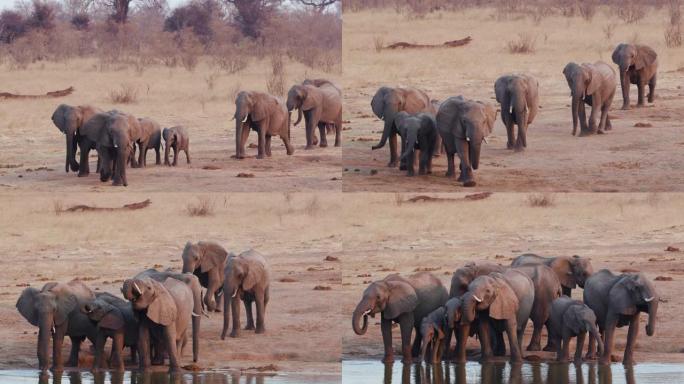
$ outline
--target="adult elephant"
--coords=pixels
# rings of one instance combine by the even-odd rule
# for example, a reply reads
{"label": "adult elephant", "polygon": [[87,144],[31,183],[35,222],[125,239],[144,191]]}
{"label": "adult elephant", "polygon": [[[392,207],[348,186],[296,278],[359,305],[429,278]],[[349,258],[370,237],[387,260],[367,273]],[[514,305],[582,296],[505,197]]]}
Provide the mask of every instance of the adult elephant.
{"label": "adult elephant", "polygon": [[[578,120],[580,124],[580,136],[601,133],[612,128],[608,113],[614,97],[616,85],[615,72],[608,64],[602,61],[598,61],[593,64],[585,63],[581,65],[572,62],[566,65],[563,71],[571,91],[573,128],[572,134],[576,135]],[[587,123],[584,103],[593,107]],[[600,111],[598,128],[596,124],[596,119]]]}
{"label": "adult elephant", "polygon": [[[129,279],[124,281],[122,289],[125,298],[130,301],[139,319],[139,342],[138,349],[141,370],[150,370],[150,333],[161,335],[162,343],[169,357],[169,372],[180,372],[179,361],[182,349],[187,339],[188,326],[192,317],[200,315],[193,313],[193,293],[189,286],[178,280],[170,278],[160,282],[149,277]],[[193,332],[193,342],[199,338],[199,334]]]}
{"label": "adult elephant", "polygon": [[[238,255],[228,258],[224,271],[224,282],[223,286],[224,298],[224,315],[221,339],[225,339],[228,330],[232,311],[232,330],[229,337],[239,337],[240,331],[240,299],[244,302],[246,312],[247,322],[245,329],[254,330],[258,334],[265,333],[265,313],[270,295],[270,272],[268,264],[264,256],[255,250],[251,249]],[[252,309],[254,301],[256,305],[256,329]]]}
{"label": "adult elephant", "polygon": [[[446,302],[448,295],[446,290],[439,279],[430,273],[426,272],[421,272],[405,277],[395,274],[391,274],[382,280],[371,283],[365,290],[353,313],[352,320],[353,331],[358,335],[365,335],[367,328],[369,315],[374,317],[376,313],[381,313],[381,328],[384,346],[384,355],[383,362],[389,363],[394,361],[392,345],[392,323],[398,323],[400,327],[402,343],[402,362],[411,363],[413,357],[419,357],[421,341],[420,326],[423,318]],[[411,336],[414,328],[416,332],[416,337],[411,348]],[[364,325],[359,325],[362,318]]]}
{"label": "adult elephant", "polygon": [[574,362],[578,364],[582,362],[581,356],[586,333],[592,335],[594,339],[599,341],[598,346],[599,355],[603,355],[603,346],[596,322],[596,316],[594,312],[581,301],[572,299],[567,296],[561,296],[553,301],[549,319],[549,339],[554,341],[552,344],[556,346],[557,356],[557,360],[563,362],[567,361],[569,353],[569,342],[571,337],[578,336]]}
{"label": "adult elephant", "polygon": [[130,155],[131,147],[141,136],[141,131],[138,119],[131,115],[114,110],[109,112],[99,113],[90,118],[81,129],[82,134],[95,143],[100,157],[100,180],[106,182],[111,178],[114,186],[127,186],[126,165]]}
{"label": "adult elephant", "polygon": [[[514,269],[524,273],[532,280],[535,289],[533,306],[532,307],[530,318],[533,324],[533,334],[527,349],[529,351],[537,351],[541,350],[541,338],[542,328],[546,325],[548,332],[550,328],[548,320],[551,312],[552,302],[562,294],[561,285],[560,281],[554,271],[548,266],[541,264],[536,265],[526,265],[514,267]],[[549,351],[555,350],[555,345],[549,337],[544,350]]]}
{"label": "adult elephant", "polygon": [[223,293],[224,273],[225,264],[229,253],[218,243],[209,241],[200,241],[196,243],[187,242],[182,254],[183,267],[182,271],[185,273],[192,273],[198,277],[200,283],[206,290],[203,300],[206,307],[209,311],[220,311],[217,303]]}
{"label": "adult elephant", "polygon": [[491,132],[496,118],[496,108],[491,104],[465,99],[462,95],[446,99],[440,106],[436,116],[436,125],[447,153],[448,167],[446,177],[455,177],[455,170],[454,157],[457,153],[460,160],[460,173],[458,180],[466,187],[471,187],[476,185],[473,175],[473,170],[478,170],[482,143]]}
{"label": "adult elephant", "polygon": [[[90,149],[95,149],[95,144],[84,137],[79,130],[93,115],[103,112],[99,109],[89,105],[72,106],[64,104],[60,104],[52,114],[52,120],[54,124],[60,131],[66,135],[66,155],[65,170],[68,174],[70,167],[73,172],[78,172],[79,177],[89,175],[89,166],[88,157]],[[80,147],[80,162],[76,162],[76,154],[77,146]]]}
{"label": "adult elephant", "polygon": [[585,258],[575,255],[571,257],[559,256],[561,257],[544,257],[533,254],[524,254],[514,258],[510,266],[515,267],[526,265],[544,264],[553,269],[561,284],[562,288],[562,294],[571,297],[571,291],[578,286],[584,288],[585,281],[594,273],[593,267],[589,258]]}
{"label": "adult elephant", "polygon": [[257,159],[261,159],[267,156],[271,157],[271,136],[280,136],[286,147],[288,155],[292,155],[294,150],[290,142],[290,118],[286,107],[278,98],[265,93],[253,91],[241,91],[236,98],[236,109],[234,117],[236,121],[236,159],[243,159],[245,155],[245,146],[251,128],[258,133],[258,152]]}
{"label": "adult elephant", "polygon": [[[138,120],[140,128],[140,138],[133,144],[131,154],[131,166],[135,168],[140,167],[146,167],[146,154],[149,149],[154,149],[156,153],[156,165],[161,165],[161,140],[162,136],[161,131],[161,126],[154,120],[147,118],[139,118]],[[135,155],[135,144],[137,144],[139,151],[139,157],[136,162]]]}
{"label": "adult elephant", "polygon": [[[410,114],[415,114],[421,112],[436,115],[436,110],[427,94],[421,90],[415,88],[389,87],[384,86],[378,89],[371,101],[371,107],[374,114],[384,122],[384,127],[380,142],[371,148],[374,150],[384,147],[388,139],[390,143],[390,160],[387,167],[396,167],[399,159],[397,143],[397,136],[398,132],[395,123],[395,118],[398,112],[404,111]],[[400,170],[406,170],[405,166],[405,162],[401,162]],[[402,138],[401,148],[405,147],[404,139]]]}
{"label": "adult elephant", "polygon": [[620,74],[620,80],[623,98],[623,104],[622,109],[629,109],[629,88],[630,84],[636,84],[638,89],[638,107],[644,106],[644,89],[647,83],[649,87],[648,102],[652,104],[654,100],[658,65],[656,52],[650,46],[635,44],[623,44],[618,45],[615,49],[612,55],[612,61],[619,66]]}
{"label": "adult elephant", "polygon": [[[602,364],[610,364],[614,341],[614,334],[616,327],[622,327],[628,325],[629,329],[623,359],[623,364],[630,365],[634,363],[633,354],[638,333],[639,321],[639,314],[643,312],[648,314],[648,322],[646,326],[646,332],[648,336],[653,336],[655,332],[659,296],[652,282],[642,273],[616,275],[606,269],[602,269],[587,279],[584,289],[583,302],[596,313],[599,329],[604,337],[604,350],[598,361]],[[594,337],[590,337],[588,358],[593,358],[594,346]]]}
{"label": "adult elephant", "polygon": [[305,84],[299,84],[292,86],[288,92],[288,96],[286,104],[288,113],[296,109],[298,110],[298,117],[294,124],[298,125],[304,114],[306,134],[306,149],[311,149],[314,147],[313,140],[315,129],[318,128],[320,133],[320,147],[327,147],[326,128],[329,124],[333,124],[335,131],[335,147],[341,146],[342,112],[342,97],[340,89],[335,86],[331,83],[322,81]]}
{"label": "adult elephant", "polygon": [[69,336],[71,340],[71,351],[66,366],[71,367],[78,367],[78,357],[81,343],[86,337],[93,343],[96,338],[97,328],[80,309],[81,305],[94,299],[95,295],[87,286],[78,280],[73,280],[66,283],[51,282],[44,285],[40,290],[30,287],[23,290],[16,303],[16,307],[21,315],[32,325],[39,327],[37,349],[37,355],[40,369],[44,371],[49,367],[48,350],[51,335],[53,343],[53,352],[52,371],[59,371],[63,370],[62,347],[64,337]]}
{"label": "adult elephant", "polygon": [[[496,81],[494,87],[497,102],[501,104],[501,117],[507,131],[507,148],[522,152],[527,146],[527,132],[529,124],[532,124],[537,113],[539,104],[538,85],[538,81],[529,75],[521,74],[511,74],[499,77]],[[514,130],[514,125],[518,125],[517,140]]]}
{"label": "adult elephant", "polygon": [[[470,330],[470,325],[477,317],[479,324],[479,334],[482,351],[482,362],[491,362],[493,353],[492,354],[488,323],[492,325],[497,332],[505,331],[508,337],[510,352],[510,362],[515,363],[522,362],[522,337],[534,303],[534,285],[531,279],[522,272],[513,269],[509,269],[502,273],[494,273],[476,278],[469,286],[468,290],[462,297],[462,315],[459,327],[460,339],[459,351],[465,351],[465,343]],[[460,362],[466,362],[464,353],[456,360]]]}
{"label": "adult elephant", "polygon": [[400,135],[406,146],[402,148],[402,153],[401,160],[406,161],[407,167],[407,176],[414,176],[415,158],[415,151],[417,148],[420,152],[419,164],[419,175],[423,175],[432,173],[432,158],[434,153],[439,149],[435,147],[438,135],[434,115],[423,113],[411,115],[403,110],[396,115],[395,124]]}

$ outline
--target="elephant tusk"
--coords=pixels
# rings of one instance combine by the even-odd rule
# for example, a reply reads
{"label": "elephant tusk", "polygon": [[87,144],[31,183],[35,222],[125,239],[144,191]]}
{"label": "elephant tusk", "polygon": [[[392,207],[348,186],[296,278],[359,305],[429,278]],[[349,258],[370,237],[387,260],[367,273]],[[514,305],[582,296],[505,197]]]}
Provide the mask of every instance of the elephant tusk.
{"label": "elephant tusk", "polygon": [[242,121],[242,123],[248,122],[247,121],[247,120],[249,116],[249,114],[247,114]]}
{"label": "elephant tusk", "polygon": [[466,137],[466,141],[470,142],[471,141],[470,137]]}
{"label": "elephant tusk", "polygon": [[200,317],[200,315],[195,313],[193,310],[192,315],[194,317]]}
{"label": "elephant tusk", "polygon": [[209,315],[207,311],[203,308],[202,310],[202,314],[206,317],[209,318]]}
{"label": "elephant tusk", "polygon": [[218,292],[217,295],[219,297],[221,297],[223,294],[223,290],[222,290]]}
{"label": "elephant tusk", "polygon": [[487,142],[486,138],[483,137],[483,141],[486,145],[487,143]]}
{"label": "elephant tusk", "polygon": [[651,302],[654,298],[653,296],[649,298],[648,298],[643,299],[647,302]]}
{"label": "elephant tusk", "polygon": [[483,302],[481,301],[483,300],[479,298],[475,295],[473,295],[473,298],[479,303]]}
{"label": "elephant tusk", "polygon": [[234,298],[237,296],[238,290],[239,289],[236,289],[231,297]]}
{"label": "elephant tusk", "polygon": [[55,333],[55,329],[54,324],[51,329],[51,333],[54,334]]}
{"label": "elephant tusk", "polygon": [[366,311],[362,314],[365,316],[367,315],[372,311],[370,309]]}
{"label": "elephant tusk", "polygon": [[137,284],[138,283],[133,282],[133,286],[135,290],[138,294],[138,295],[142,295],[142,292]]}

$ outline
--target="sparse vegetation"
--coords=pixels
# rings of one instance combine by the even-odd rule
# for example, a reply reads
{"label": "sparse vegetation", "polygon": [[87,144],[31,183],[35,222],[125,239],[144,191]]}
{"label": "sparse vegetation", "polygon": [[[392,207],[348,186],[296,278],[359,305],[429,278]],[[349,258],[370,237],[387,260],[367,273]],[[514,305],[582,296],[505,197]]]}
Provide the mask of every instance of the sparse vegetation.
{"label": "sparse vegetation", "polygon": [[615,28],[617,25],[614,23],[609,23],[602,28],[602,30],[606,39],[606,40],[610,40],[613,37]]}
{"label": "sparse vegetation", "polygon": [[535,207],[549,207],[555,205],[555,198],[553,194],[547,193],[538,193],[536,194],[531,194],[527,197],[527,201],[530,206]]}
{"label": "sparse vegetation", "polygon": [[384,46],[384,38],[381,36],[375,36],[373,40],[374,44],[375,51],[377,52],[381,52]]}
{"label": "sparse vegetation", "polygon": [[616,11],[616,14],[620,19],[629,24],[638,22],[646,16],[646,4],[641,0],[623,0],[622,3],[618,3],[615,7]]}
{"label": "sparse vegetation", "polygon": [[214,201],[208,197],[198,197],[196,202],[191,202],[186,205],[186,211],[190,217],[195,217],[214,216],[215,206]]}
{"label": "sparse vegetation", "polygon": [[285,66],[283,56],[279,54],[275,54],[271,56],[271,73],[267,81],[267,88],[268,92],[274,95],[282,96],[285,95],[286,90],[285,79]]}
{"label": "sparse vegetation", "polygon": [[118,104],[127,104],[136,103],[138,99],[138,90],[135,86],[128,84],[121,84],[120,89],[110,91],[109,98],[111,102]]}
{"label": "sparse vegetation", "polygon": [[670,0],[668,4],[669,23],[666,27],[664,33],[664,37],[666,45],[671,48],[678,47],[682,46],[681,18],[680,0]]}
{"label": "sparse vegetation", "polygon": [[64,209],[63,202],[60,200],[53,200],[53,210],[56,216],[60,216],[63,213]]}
{"label": "sparse vegetation", "polygon": [[531,54],[535,52],[536,39],[532,36],[528,34],[519,34],[517,40],[508,41],[507,46],[508,52],[512,54]]}

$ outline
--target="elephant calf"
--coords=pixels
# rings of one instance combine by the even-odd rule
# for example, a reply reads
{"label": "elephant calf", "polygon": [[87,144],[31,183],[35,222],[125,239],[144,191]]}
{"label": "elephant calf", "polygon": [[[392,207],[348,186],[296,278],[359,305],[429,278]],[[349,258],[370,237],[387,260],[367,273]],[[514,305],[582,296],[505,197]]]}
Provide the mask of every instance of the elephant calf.
{"label": "elephant calf", "polygon": [[[579,300],[574,300],[566,296],[561,296],[553,301],[550,312],[549,325],[549,338],[554,340],[553,344],[557,347],[557,360],[563,362],[567,361],[569,353],[569,345],[571,337],[577,337],[577,341],[574,362],[577,363],[582,363],[582,352],[585,338],[588,331],[596,340],[601,340],[596,323],[596,316],[593,310]],[[603,355],[603,348],[599,341],[599,354]]]}
{"label": "elephant calf", "polygon": [[[527,131],[529,124],[532,124],[537,113],[539,104],[538,85],[538,81],[529,75],[521,74],[503,75],[497,79],[494,86],[495,90],[496,100],[501,104],[501,115],[503,123],[506,127],[508,139],[506,148],[521,151],[527,147]],[[517,140],[514,130],[514,125],[518,125]]]}
{"label": "elephant calf", "polygon": [[[146,154],[149,149],[154,149],[156,153],[156,166],[161,164],[160,150],[161,148],[161,129],[159,124],[154,120],[147,118],[140,118],[138,119],[141,130],[141,135],[140,139],[133,143],[133,145],[130,158],[132,167],[146,167]],[[135,145],[136,143],[140,152],[139,157],[136,162],[135,155]]]}
{"label": "elephant calf", "polygon": [[[447,322],[445,318],[446,314],[446,307],[439,307],[423,318],[420,328],[420,332],[422,340],[421,351],[421,361],[424,361],[434,363],[438,363],[441,361],[445,345],[446,330]],[[429,346],[430,348],[430,359],[425,361],[425,358]]]}
{"label": "elephant calf", "polygon": [[[191,160],[189,156],[189,135],[187,129],[181,125],[168,128],[164,128],[162,133],[165,143],[165,150],[164,165],[171,166],[176,166],[177,164],[179,154],[181,150],[185,152],[187,165],[191,163]],[[169,161],[169,153],[170,149],[173,149],[173,155],[174,157],[172,165]]]}
{"label": "elephant calf", "polygon": [[419,165],[419,175],[432,174],[432,160],[434,153],[438,150],[437,145],[437,140],[438,136],[434,115],[424,113],[420,113],[412,115],[404,111],[398,113],[395,119],[395,124],[402,138],[402,143],[406,143],[402,150],[401,160],[406,162],[408,176],[414,176],[415,156],[415,151],[417,148],[420,152]]}
{"label": "elephant calf", "polygon": [[[612,128],[608,113],[614,97],[616,85],[615,72],[609,65],[601,61],[591,64],[586,63],[579,65],[573,62],[567,64],[563,71],[571,91],[573,128],[572,135],[576,134],[578,119],[581,127],[580,136],[601,133]],[[586,118],[584,103],[592,107],[588,122]],[[600,110],[600,120],[597,128],[596,124],[596,118]]]}

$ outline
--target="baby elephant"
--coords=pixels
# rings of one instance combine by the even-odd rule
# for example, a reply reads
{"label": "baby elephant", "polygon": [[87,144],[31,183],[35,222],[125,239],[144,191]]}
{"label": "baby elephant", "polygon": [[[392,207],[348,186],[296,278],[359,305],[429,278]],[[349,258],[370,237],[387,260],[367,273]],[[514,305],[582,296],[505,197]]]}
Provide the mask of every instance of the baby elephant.
{"label": "baby elephant", "polygon": [[112,338],[111,368],[121,371],[125,368],[122,354],[124,347],[129,347],[132,361],[136,360],[136,354],[138,338],[138,324],[130,304],[124,300],[108,293],[96,294],[95,299],[82,305],[81,310],[97,326],[97,332],[95,346],[95,354],[94,369],[106,368],[103,365],[104,349],[107,338]]}
{"label": "baby elephant", "polygon": [[438,363],[441,361],[444,350],[445,342],[447,321],[446,316],[446,307],[439,307],[422,319],[420,330],[422,338],[421,353],[421,361],[426,361],[425,358],[429,345],[431,349],[430,359],[426,362],[434,363]]}
{"label": "baby elephant", "polygon": [[[568,360],[570,338],[577,336],[577,341],[574,362],[578,364],[582,362],[582,353],[584,342],[587,332],[594,336],[597,340],[601,340],[596,323],[596,316],[592,309],[579,300],[574,300],[567,296],[561,296],[553,301],[551,309],[550,322],[550,333],[549,337],[553,338],[557,347],[557,360],[564,362]],[[598,343],[599,355],[603,353],[602,342]]]}
{"label": "baby elephant", "polygon": [[[165,152],[164,165],[170,165],[177,166],[178,155],[181,150],[185,152],[187,164],[191,163],[189,156],[189,136],[185,127],[181,126],[176,126],[169,128],[164,128],[162,132],[166,147]],[[169,151],[172,147],[174,154],[173,164],[170,164],[169,159]]]}
{"label": "baby elephant", "polygon": [[405,143],[400,160],[406,161],[407,167],[407,176],[414,176],[415,150],[420,149],[419,170],[419,175],[431,174],[432,159],[433,155],[438,147],[438,136],[434,115],[424,113],[410,114],[404,111],[400,111],[395,118],[395,124]]}

